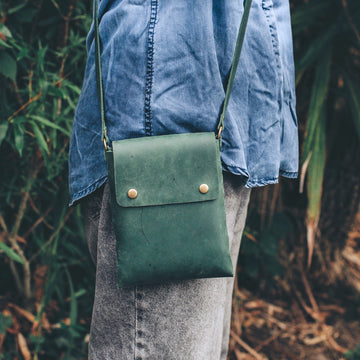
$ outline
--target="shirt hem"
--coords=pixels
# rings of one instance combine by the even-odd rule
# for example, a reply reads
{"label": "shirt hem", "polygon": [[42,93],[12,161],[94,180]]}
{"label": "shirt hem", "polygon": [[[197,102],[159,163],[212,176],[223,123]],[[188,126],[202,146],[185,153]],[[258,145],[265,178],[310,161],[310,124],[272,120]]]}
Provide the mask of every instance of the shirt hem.
{"label": "shirt hem", "polygon": [[279,178],[280,176],[294,179],[298,177],[298,172],[294,172],[281,170],[279,172],[279,176],[274,177],[270,178],[253,179],[249,180],[245,183],[245,187],[248,188],[258,187],[267,185],[276,184],[279,182]]}
{"label": "shirt hem", "polygon": [[[298,177],[298,171],[293,172],[293,171],[280,170],[278,176],[270,178],[250,179],[247,171],[238,167],[231,166],[227,164],[224,164],[226,168],[224,168],[225,171],[230,170],[231,173],[245,177],[244,187],[249,188],[258,187],[268,185],[275,184],[279,182],[279,176],[284,176],[282,177],[290,178],[294,179]],[[81,199],[93,192],[99,188],[108,180],[108,176],[106,175],[99,179],[84,189],[74,194],[71,198],[69,203],[69,207],[76,205]]]}
{"label": "shirt hem", "polygon": [[267,177],[258,179],[256,178],[249,178],[249,174],[246,170],[236,166],[227,164],[223,162],[223,169],[232,173],[236,175],[242,176],[245,178],[244,185],[247,188],[251,188],[263,186],[267,185],[276,184],[279,182],[279,176],[290,178],[294,179],[298,177],[298,171],[292,171],[279,169],[279,175],[275,177]]}
{"label": "shirt hem", "polygon": [[76,205],[77,205],[78,201],[96,190],[102,186],[108,180],[108,176],[106,175],[105,175],[84,189],[74,194],[71,198],[68,206],[70,207]]}

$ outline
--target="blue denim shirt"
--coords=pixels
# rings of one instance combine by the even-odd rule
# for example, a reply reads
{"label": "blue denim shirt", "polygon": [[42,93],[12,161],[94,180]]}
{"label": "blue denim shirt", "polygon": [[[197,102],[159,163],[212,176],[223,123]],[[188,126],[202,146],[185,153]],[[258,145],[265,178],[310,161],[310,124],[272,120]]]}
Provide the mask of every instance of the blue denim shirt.
{"label": "blue denim shirt", "polygon": [[[99,5],[102,72],[105,97],[105,114],[110,141],[129,138],[175,133],[215,131],[225,92],[226,79],[231,65],[238,29],[243,11],[243,2],[239,0],[100,0]],[[292,38],[288,0],[253,0],[245,39],[233,90],[226,117],[221,156],[224,170],[246,177],[246,187],[255,187],[278,182],[279,175],[294,178],[298,176],[298,134],[295,104],[294,72]],[[82,91],[76,110],[70,146],[69,167],[70,205],[95,190],[108,179],[101,136],[101,121],[96,89],[94,54],[94,26],[92,25],[87,38],[87,63]]]}

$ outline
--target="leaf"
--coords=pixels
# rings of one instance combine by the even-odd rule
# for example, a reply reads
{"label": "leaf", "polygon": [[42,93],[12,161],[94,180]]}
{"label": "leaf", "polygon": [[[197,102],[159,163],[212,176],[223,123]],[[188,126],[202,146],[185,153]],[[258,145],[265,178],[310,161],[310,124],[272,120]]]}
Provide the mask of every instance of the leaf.
{"label": "leaf", "polygon": [[19,124],[14,125],[14,135],[15,147],[18,152],[19,152],[20,156],[22,156],[22,154],[24,146],[24,134],[25,132],[23,127]]}
{"label": "leaf", "polygon": [[9,78],[14,82],[16,81],[17,65],[15,59],[14,59],[8,54],[6,52],[2,51],[1,53],[0,51],[0,74],[1,74]]}
{"label": "leaf", "polygon": [[81,88],[68,82],[65,85],[74,92],[76,93],[74,94],[80,95],[81,91]]}
{"label": "leaf", "polygon": [[56,124],[43,117],[34,115],[32,115],[31,118],[47,126],[58,130],[65,134],[65,135],[70,136],[71,134],[70,132]]}
{"label": "leaf", "polygon": [[88,293],[89,292],[85,289],[81,289],[77,291],[74,295],[76,298],[80,297]]}
{"label": "leaf", "polygon": [[323,55],[320,60],[316,68],[314,83],[313,85],[310,103],[306,128],[306,135],[304,143],[304,148],[302,156],[302,165],[306,160],[311,150],[312,150],[314,138],[319,121],[321,111],[323,111],[323,107],[326,100],[327,93],[330,76],[331,56],[331,51],[329,48]]}
{"label": "leaf", "polygon": [[308,266],[310,266],[314,246],[315,238],[320,212],[323,182],[326,154],[326,100],[330,76],[331,60],[331,51],[329,48],[328,51],[324,52],[315,70],[315,78],[312,90],[306,129],[306,135],[304,145],[302,164],[302,173],[304,173],[304,166],[307,166],[307,184],[308,196],[307,219],[308,262]]}
{"label": "leaf", "polygon": [[28,118],[25,116],[17,116],[13,118],[10,122],[11,123],[19,125],[22,124],[26,124],[28,122]]}
{"label": "leaf", "polygon": [[77,314],[77,300],[75,294],[73,283],[69,272],[66,268],[65,271],[65,272],[68,279],[70,290],[70,325],[74,326],[76,324]]}
{"label": "leaf", "polygon": [[0,23],[0,32],[4,35],[5,35],[6,38],[12,38],[12,35],[10,31],[4,24]]}
{"label": "leaf", "polygon": [[8,122],[6,122],[0,125],[0,145],[1,145],[6,136],[8,128]]}
{"label": "leaf", "polygon": [[1,240],[0,243],[0,250],[1,250],[10,258],[15,261],[21,263],[19,264],[24,264],[23,260],[22,260],[18,254],[4,243]]}
{"label": "leaf", "polygon": [[43,134],[37,124],[33,121],[31,121],[32,128],[34,132],[37,142],[41,150],[43,151],[47,154],[49,154],[49,151],[48,146]]}
{"label": "leaf", "polygon": [[315,64],[319,64],[322,58],[324,58],[323,54],[329,52],[331,57],[331,43],[335,35],[338,31],[338,29],[334,24],[330,29],[326,29],[324,33],[320,34],[317,38],[313,39],[309,44],[309,47],[304,51],[304,55],[296,62],[296,84],[298,84],[303,73],[307,69]]}
{"label": "leaf", "polygon": [[4,46],[3,47],[11,49],[12,47],[5,42],[4,40],[0,38],[0,46]]}
{"label": "leaf", "polygon": [[308,171],[308,196],[309,200],[308,207],[308,217],[313,218],[313,219],[317,218],[320,210],[320,202],[322,187],[323,174],[325,165],[326,135],[326,127],[325,108],[323,105],[319,118],[319,122],[315,130],[315,134],[314,141],[312,149],[312,154],[311,158],[309,162]]}
{"label": "leaf", "polygon": [[[38,12],[39,10],[35,8],[26,8],[22,10],[21,15],[22,16],[18,16],[18,20],[16,20],[20,23],[31,23]],[[18,11],[18,9],[15,10]],[[23,5],[25,5],[24,3]]]}
{"label": "leaf", "polygon": [[319,118],[319,122],[315,132],[314,142],[312,150],[312,155],[308,167],[307,187],[308,191],[307,225],[308,258],[308,268],[311,264],[312,254],[314,249],[315,237],[320,213],[323,184],[324,173],[326,157],[326,126],[325,107],[323,104]]}
{"label": "leaf", "polygon": [[353,117],[354,124],[360,140],[360,94],[359,90],[355,84],[355,82],[351,80],[349,76],[345,74],[344,79],[344,84],[346,88],[348,95],[349,103],[350,107]]}
{"label": "leaf", "polygon": [[31,334],[29,335],[29,339],[31,343],[31,344],[36,345],[42,345],[45,341],[45,337],[40,335],[35,335]]}
{"label": "leaf", "polygon": [[302,5],[297,5],[291,15],[291,19],[292,31],[293,35],[296,35],[301,32],[308,29],[310,25],[311,26],[318,21],[319,14],[323,14],[328,8],[328,3],[326,1],[318,2],[307,2]]}
{"label": "leaf", "polygon": [[29,56],[29,49],[27,48],[21,48],[17,54],[17,58],[16,59],[18,62],[24,58],[28,58]]}
{"label": "leaf", "polygon": [[6,333],[6,329],[12,326],[13,325],[13,321],[11,317],[11,316],[2,314],[4,313],[0,313],[0,334],[4,334]]}
{"label": "leaf", "polygon": [[20,10],[24,8],[27,4],[27,2],[25,2],[21,4],[7,10],[8,15],[9,14],[12,14],[19,11]]}

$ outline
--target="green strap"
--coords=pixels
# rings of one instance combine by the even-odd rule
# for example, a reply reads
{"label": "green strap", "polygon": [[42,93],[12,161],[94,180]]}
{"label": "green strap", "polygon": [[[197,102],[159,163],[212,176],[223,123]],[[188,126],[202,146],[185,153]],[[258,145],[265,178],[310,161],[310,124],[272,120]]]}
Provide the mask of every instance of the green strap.
{"label": "green strap", "polygon": [[110,143],[107,134],[107,130],[105,121],[104,98],[103,84],[102,80],[101,55],[101,48],[99,30],[98,7],[98,0],[94,0],[94,15],[95,37],[95,64],[96,74],[97,92],[100,108],[101,117],[102,125],[102,138],[101,138],[104,143],[105,149],[110,146]]}
{"label": "green strap", "polygon": [[[224,126],[224,121],[233,86],[241,52],[250,11],[252,2],[252,0],[245,0],[244,12],[239,29],[233,58],[229,76],[226,89],[225,97],[217,129],[218,133],[217,137],[220,137]],[[100,107],[102,126],[102,140],[106,148],[110,146],[110,143],[107,135],[107,131],[105,122],[104,99],[103,84],[101,70],[101,48],[99,30],[98,7],[98,0],[94,0],[94,15],[95,37],[95,63],[96,73],[97,91]]]}
{"label": "green strap", "polygon": [[218,131],[218,136],[219,138],[224,127],[224,121],[233,86],[238,65],[239,61],[246,30],[248,20],[252,2],[252,0],[245,0],[244,12],[239,29],[232,63],[228,80],[226,90],[225,97],[217,129]]}

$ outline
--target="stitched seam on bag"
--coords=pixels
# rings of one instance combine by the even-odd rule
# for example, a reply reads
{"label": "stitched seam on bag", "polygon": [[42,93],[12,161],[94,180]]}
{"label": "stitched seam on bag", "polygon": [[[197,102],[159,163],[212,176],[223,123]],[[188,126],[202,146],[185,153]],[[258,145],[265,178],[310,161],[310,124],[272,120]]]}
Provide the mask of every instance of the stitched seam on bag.
{"label": "stitched seam on bag", "polygon": [[145,85],[145,101],[144,105],[145,127],[145,136],[152,136],[152,119],[151,100],[153,81],[153,76],[154,72],[153,68],[154,46],[154,34],[155,26],[157,18],[158,4],[158,0],[152,0],[151,5],[150,20],[148,32],[147,58],[146,80]]}

